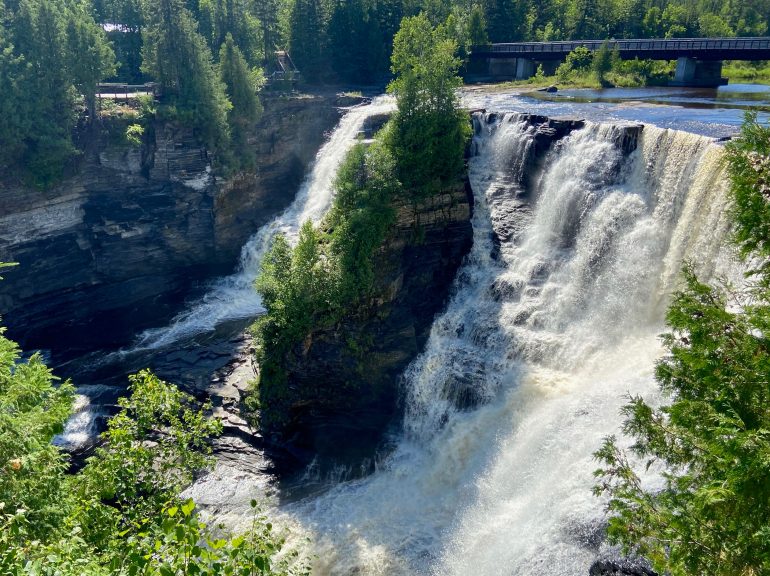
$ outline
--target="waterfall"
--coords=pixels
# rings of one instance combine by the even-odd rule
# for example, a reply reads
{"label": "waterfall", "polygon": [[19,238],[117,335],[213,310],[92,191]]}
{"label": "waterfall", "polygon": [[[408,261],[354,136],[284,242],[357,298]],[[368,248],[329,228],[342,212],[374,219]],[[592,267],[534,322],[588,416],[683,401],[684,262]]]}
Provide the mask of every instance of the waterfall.
{"label": "waterfall", "polygon": [[172,320],[169,326],[151,329],[141,334],[129,352],[161,348],[195,335],[213,330],[218,325],[226,321],[253,317],[263,311],[259,295],[254,290],[253,283],[259,271],[262,258],[274,236],[279,233],[285,234],[290,240],[295,239],[302,224],[308,220],[318,223],[330,206],[333,196],[333,183],[338,167],[354,144],[366,121],[370,117],[392,111],[395,105],[391,97],[377,97],[371,104],[350,109],[343,117],[327,141],[318,153],[311,172],[306,177],[292,204],[281,214],[257,231],[242,248],[238,268],[234,274],[214,281],[203,296]]}
{"label": "waterfall", "polygon": [[537,173],[527,175],[528,186],[521,185],[535,137],[533,125],[515,114],[487,118],[477,114],[469,177],[475,194],[474,247],[457,278],[448,308],[435,322],[426,348],[404,376],[405,420],[399,445],[372,476],[334,486],[327,492],[281,508],[281,518],[315,541],[314,571],[318,574],[552,575],[585,576],[601,545],[602,502],[591,495],[593,454],[605,435],[619,433],[620,409],[629,393],[655,398],[654,365],[662,352],[658,336],[664,330],[663,315],[684,258],[693,261],[704,278],[733,269],[733,255],[724,243],[730,229],[721,149],[702,136],[645,126],[633,154],[624,153],[618,141],[623,126],[588,123],[552,146]]}
{"label": "waterfall", "polygon": [[[297,237],[299,229],[305,221],[319,222],[330,206],[333,198],[333,184],[336,173],[347,153],[354,145],[367,120],[376,115],[390,112],[396,107],[391,97],[376,97],[370,105],[356,107],[348,110],[317,155],[312,170],[306,177],[292,204],[281,214],[257,231],[242,248],[238,269],[234,274],[214,281],[203,296],[172,320],[171,325],[147,330],[139,336],[131,347],[107,354],[97,353],[87,357],[89,368],[104,366],[134,354],[162,348],[199,334],[213,331],[219,325],[230,320],[253,318],[263,311],[260,298],[252,285],[259,271],[262,258],[275,234],[283,233],[292,241]],[[108,412],[100,398],[107,391],[115,392],[112,387],[99,385],[79,386],[74,415],[68,422],[63,433],[56,438],[56,443],[69,448],[80,447],[94,437],[103,424]]]}

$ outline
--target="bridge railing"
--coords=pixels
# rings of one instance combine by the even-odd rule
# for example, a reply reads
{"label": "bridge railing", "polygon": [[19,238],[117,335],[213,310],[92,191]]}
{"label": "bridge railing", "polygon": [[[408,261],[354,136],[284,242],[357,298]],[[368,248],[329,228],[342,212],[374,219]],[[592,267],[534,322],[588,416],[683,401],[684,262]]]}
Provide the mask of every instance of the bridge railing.
{"label": "bridge railing", "polygon": [[744,38],[694,38],[672,39],[644,39],[610,40],[605,41],[593,40],[546,42],[526,42],[504,43],[472,47],[472,51],[488,53],[507,53],[511,52],[529,54],[568,53],[581,46],[593,51],[597,50],[606,43],[610,49],[616,49],[623,52],[659,52],[663,51],[698,52],[718,52],[748,50],[746,51],[770,50],[770,38],[764,37],[746,37]]}

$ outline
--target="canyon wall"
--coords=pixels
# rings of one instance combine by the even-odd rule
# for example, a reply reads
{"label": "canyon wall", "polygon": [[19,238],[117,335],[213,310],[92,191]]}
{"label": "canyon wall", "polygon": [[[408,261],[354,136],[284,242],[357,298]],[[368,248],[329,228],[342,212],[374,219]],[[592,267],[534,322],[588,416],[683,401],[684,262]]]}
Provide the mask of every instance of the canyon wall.
{"label": "canyon wall", "polygon": [[212,173],[209,156],[190,129],[167,123],[157,123],[149,129],[142,146],[132,147],[107,134],[95,135],[87,145],[76,174],[46,192],[16,184],[0,184],[0,261],[19,262],[19,266],[8,271],[0,285],[0,312],[11,336],[28,348],[60,349],[65,341],[68,354],[125,344],[139,329],[161,324],[175,313],[201,282],[213,276],[228,273],[236,266],[240,248],[252,233],[290,203],[327,133],[337,123],[340,113],[331,97],[309,96],[288,98],[273,96],[264,99],[265,112],[249,141],[257,151],[257,171],[224,179]]}

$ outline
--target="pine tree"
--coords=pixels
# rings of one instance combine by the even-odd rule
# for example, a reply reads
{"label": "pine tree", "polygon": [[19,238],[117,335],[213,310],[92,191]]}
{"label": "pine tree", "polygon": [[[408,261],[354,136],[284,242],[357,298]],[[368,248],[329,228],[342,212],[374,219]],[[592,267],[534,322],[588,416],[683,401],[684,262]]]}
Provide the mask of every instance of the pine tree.
{"label": "pine tree", "polygon": [[89,119],[92,123],[96,116],[96,84],[103,79],[114,74],[116,70],[114,53],[107,42],[105,32],[91,18],[80,10],[76,10],[70,14],[67,25],[66,34],[68,69],[70,80],[84,97],[89,114]]}
{"label": "pine tree", "polygon": [[289,48],[293,59],[303,76],[310,81],[318,81],[323,73],[323,50],[324,44],[322,7],[318,0],[294,0],[290,16],[290,31]]}
{"label": "pine tree", "polygon": [[461,61],[455,57],[457,43],[447,35],[441,26],[434,30],[425,14],[403,19],[401,28],[395,37],[391,69],[397,77],[387,89],[396,94],[398,107],[389,136],[392,150],[398,167],[399,179],[416,201],[436,193],[455,182],[463,170],[463,154],[470,127],[467,117],[459,108],[456,90],[462,84],[457,74]]}
{"label": "pine tree", "polygon": [[228,114],[228,120],[232,136],[234,152],[244,166],[253,167],[255,160],[254,152],[248,145],[247,139],[249,131],[261,116],[262,108],[257,92],[261,85],[262,77],[260,70],[253,71],[249,69],[246,60],[236,45],[231,34],[227,34],[225,42],[220,49],[219,64],[220,74],[227,91],[232,107]]}
{"label": "pine tree", "polygon": [[224,85],[214,67],[210,50],[204,39],[197,31],[195,20],[180,0],[159,0],[148,13],[147,25],[144,30],[143,70],[152,75],[161,85],[164,101],[177,109],[181,120],[190,120],[199,132],[203,141],[215,152],[227,153],[230,142],[227,115],[231,105],[227,98]]}

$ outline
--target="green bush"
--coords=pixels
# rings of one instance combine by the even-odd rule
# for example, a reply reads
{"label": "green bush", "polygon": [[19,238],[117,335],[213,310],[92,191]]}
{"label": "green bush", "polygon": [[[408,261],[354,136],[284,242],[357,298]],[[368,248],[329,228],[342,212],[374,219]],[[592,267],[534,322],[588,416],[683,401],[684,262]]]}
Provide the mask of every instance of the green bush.
{"label": "green bush", "polygon": [[[609,494],[611,515],[608,531],[610,540],[650,559],[658,572],[672,575],[751,576],[770,573],[770,328],[770,268],[763,266],[751,272],[758,280],[744,290],[702,284],[689,267],[684,268],[686,287],[675,295],[666,317],[670,331],[662,339],[669,353],[657,364],[656,377],[669,403],[655,409],[636,396],[624,407],[624,432],[636,439],[630,451],[649,466],[656,462],[664,469],[662,489],[646,489],[628,455],[609,437],[596,455],[604,466],[595,473],[601,480],[594,491]],[[731,176],[737,242],[745,257],[765,263],[770,252],[770,204],[767,181],[770,176],[770,128],[759,126],[754,116],[748,116],[740,138],[728,147],[727,158]]]}
{"label": "green bush", "polygon": [[126,140],[133,146],[140,146],[142,143],[142,139],[145,131],[143,127],[139,124],[131,124],[126,128],[125,135]]}
{"label": "green bush", "polygon": [[241,536],[229,539],[214,536],[210,528],[201,522],[192,500],[180,500],[179,492],[191,482],[194,473],[210,465],[210,439],[221,431],[221,423],[206,416],[209,406],[199,407],[193,398],[144,370],[131,378],[130,396],[119,401],[120,412],[110,420],[101,445],[80,472],[67,474],[68,458],[50,442],[61,430],[71,412],[74,389],[69,382],[59,383],[37,354],[23,361],[18,346],[0,333],[0,574],[68,576],[160,576],[196,574],[291,574],[296,554],[284,554],[285,560],[275,560],[284,542],[273,533],[271,525],[255,511],[251,529]]}
{"label": "green bush", "polygon": [[563,83],[570,82],[578,75],[586,73],[590,70],[593,60],[594,55],[589,49],[583,46],[580,46],[568,54],[564,63],[560,64],[556,71],[556,75],[559,81]]}

